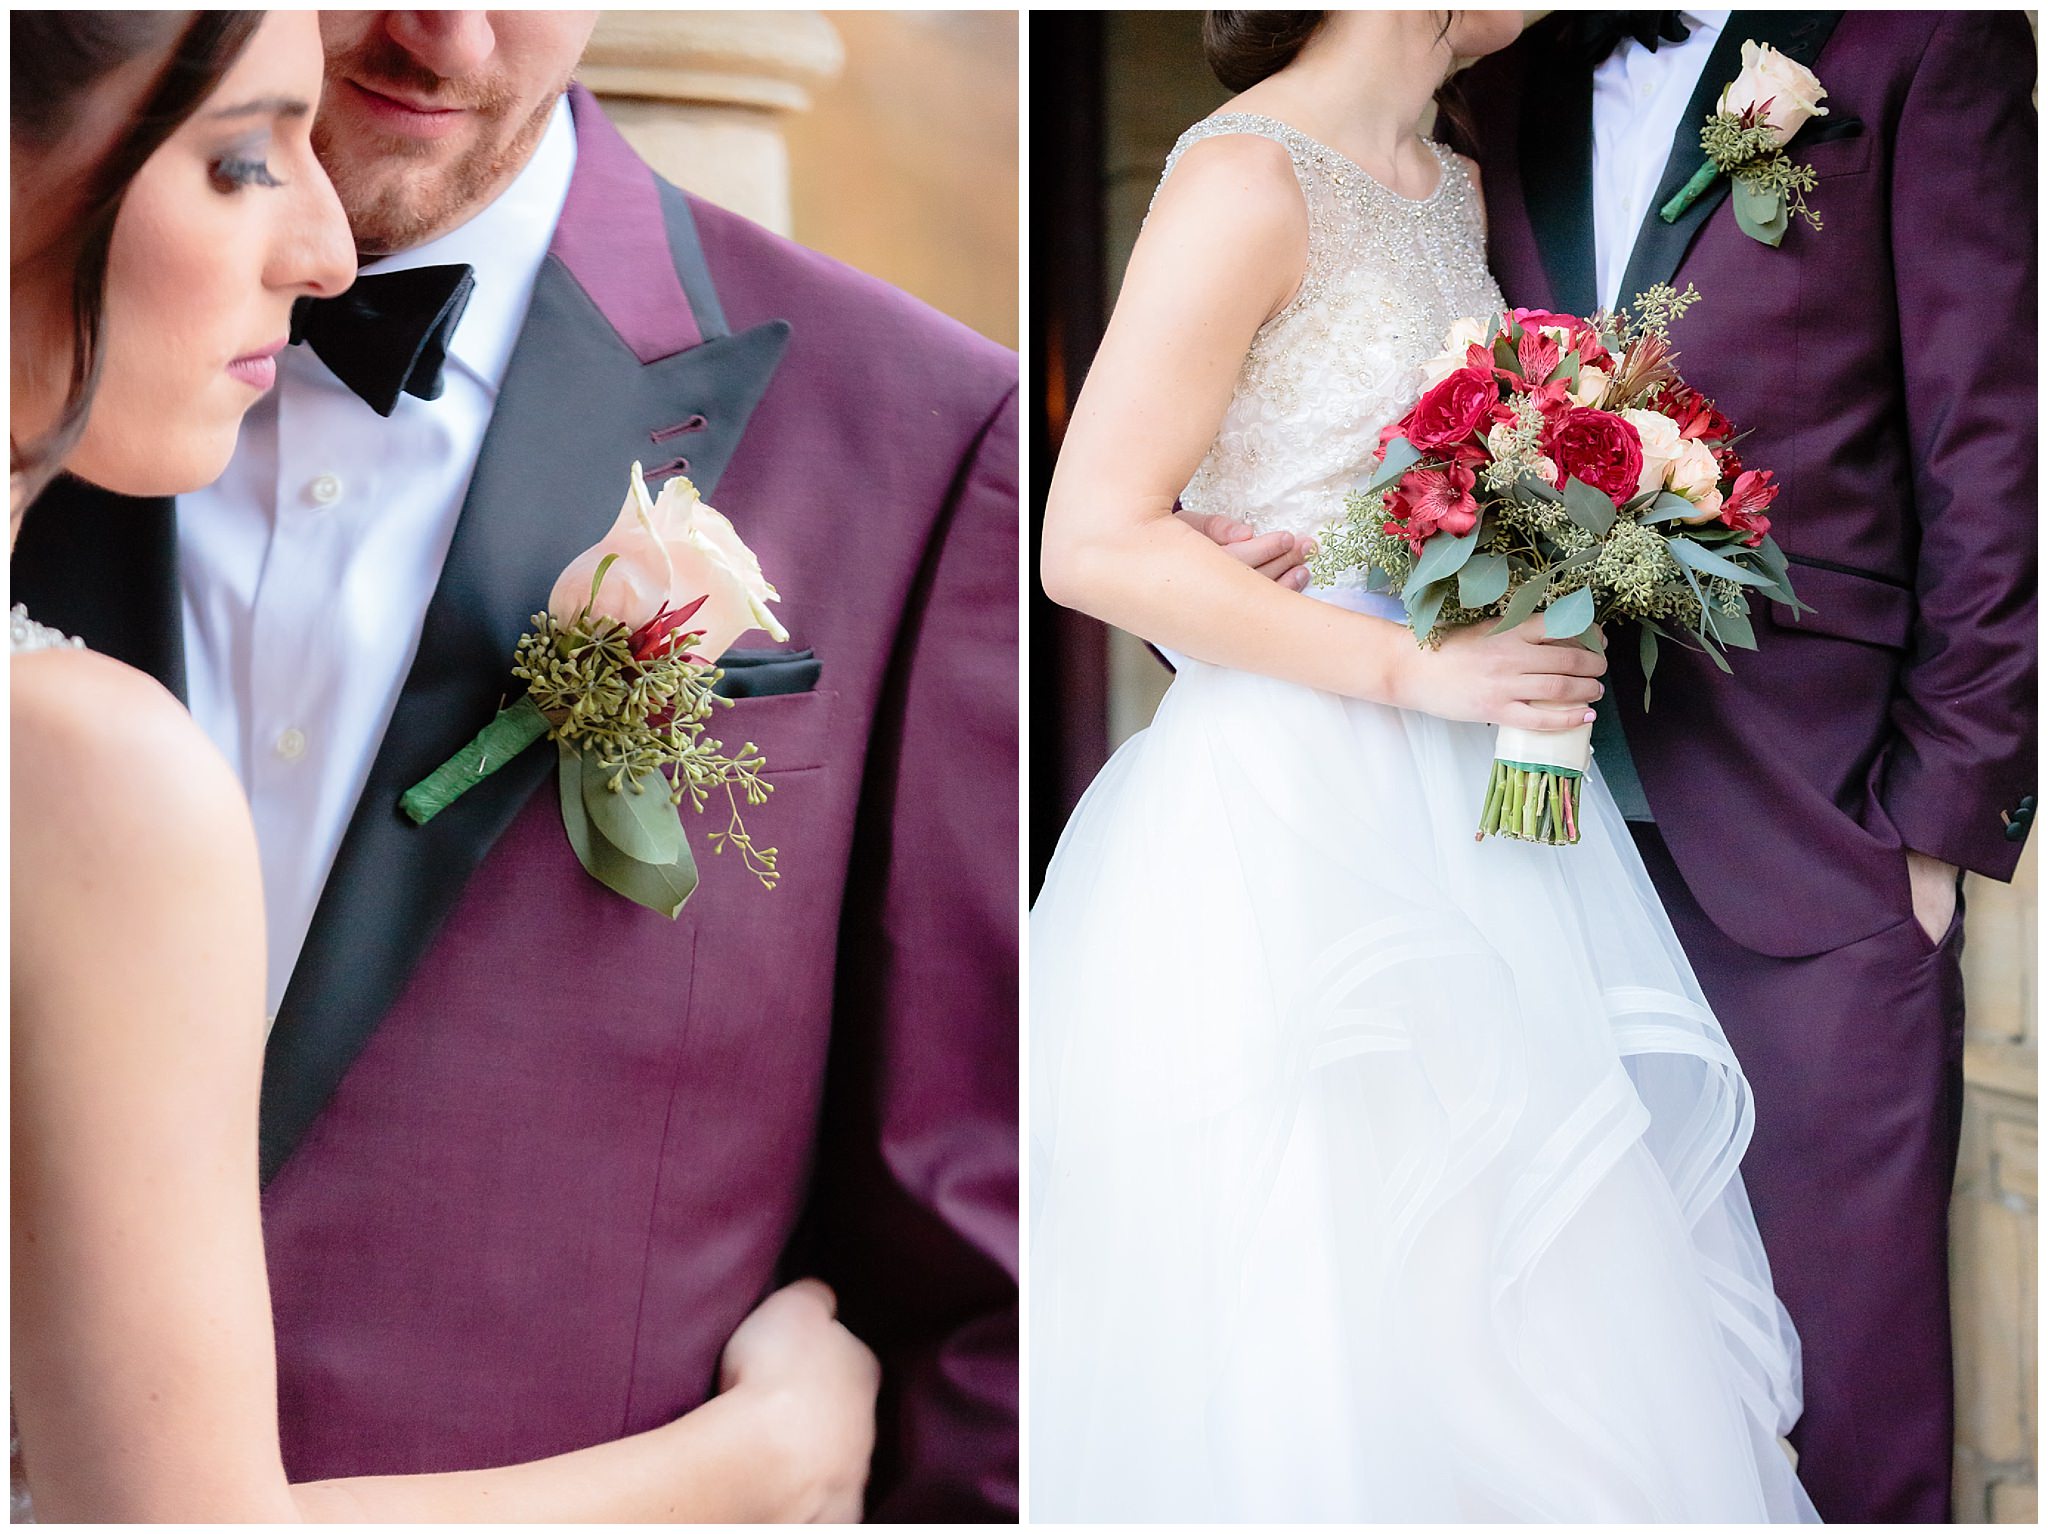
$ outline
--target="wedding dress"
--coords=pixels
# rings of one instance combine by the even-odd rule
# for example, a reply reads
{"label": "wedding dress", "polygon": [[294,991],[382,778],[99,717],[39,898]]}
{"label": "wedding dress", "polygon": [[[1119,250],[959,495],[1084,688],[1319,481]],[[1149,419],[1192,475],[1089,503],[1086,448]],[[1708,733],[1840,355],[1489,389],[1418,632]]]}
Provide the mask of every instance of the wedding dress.
{"label": "wedding dress", "polygon": [[[1035,1520],[1810,1521],[1816,1517],[1779,1442],[1800,1408],[1799,1344],[1778,1300],[1737,1169],[1752,1129],[1751,1095],[1596,771],[1576,847],[1473,839],[1491,756],[1490,731],[1182,658],[1155,720],[1107,763],[1067,826],[1031,920],[1030,1514]],[[1269,118],[1208,118],[1173,153],[1217,133],[1256,133],[1286,147],[1309,211],[1309,255],[1299,294],[1256,335],[1215,441],[1182,498],[1188,508],[1309,535],[1336,513],[1454,319],[1498,313],[1474,187],[1447,150],[1437,192],[1405,200],[1330,149]],[[1340,589],[1314,594],[1398,619],[1388,599]]]}

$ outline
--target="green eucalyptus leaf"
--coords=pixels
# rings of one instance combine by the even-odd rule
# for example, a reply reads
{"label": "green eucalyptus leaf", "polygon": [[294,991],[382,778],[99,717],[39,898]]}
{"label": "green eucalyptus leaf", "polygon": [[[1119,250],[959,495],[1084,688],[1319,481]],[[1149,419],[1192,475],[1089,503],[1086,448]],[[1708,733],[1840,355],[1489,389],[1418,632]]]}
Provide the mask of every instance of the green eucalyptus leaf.
{"label": "green eucalyptus leaf", "polygon": [[1605,537],[1615,523],[1616,513],[1614,504],[1607,494],[1568,475],[1562,487],[1563,500],[1568,513],[1577,524],[1594,537]]}
{"label": "green eucalyptus leaf", "polygon": [[1518,490],[1539,499],[1555,504],[1562,504],[1562,497],[1556,488],[1534,474],[1525,474],[1518,479],[1517,486]]}
{"label": "green eucalyptus leaf", "polygon": [[1672,554],[1681,565],[1703,574],[1729,579],[1744,585],[1759,587],[1774,584],[1769,577],[1711,551],[1686,537],[1672,537],[1666,543]]}
{"label": "green eucalyptus leaf", "polygon": [[1500,621],[1491,632],[1496,634],[1505,632],[1518,626],[1533,616],[1549,587],[1550,577],[1546,572],[1536,572],[1516,588]]}
{"label": "green eucalyptus leaf", "polygon": [[1639,662],[1644,681],[1643,709],[1648,712],[1651,700],[1651,684],[1658,658],[1661,630],[1653,623],[1645,621],[1639,632]]}
{"label": "green eucalyptus leaf", "polygon": [[1647,525],[1700,516],[1700,508],[1684,497],[1668,491],[1658,493],[1648,509],[1638,514],[1638,521]]}
{"label": "green eucalyptus leaf", "polygon": [[652,863],[672,862],[685,839],[676,805],[670,800],[667,782],[658,771],[642,775],[637,788],[629,781],[616,792],[610,786],[611,775],[599,765],[595,752],[584,755],[582,794],[592,822],[606,840],[635,860]]}
{"label": "green eucalyptus leaf", "polygon": [[559,742],[558,792],[566,833],[580,863],[597,881],[634,902],[673,919],[698,883],[694,860],[686,840],[681,841],[677,855],[663,863],[647,863],[631,857],[607,840],[591,822],[582,785],[586,771],[583,754],[566,742]]}
{"label": "green eucalyptus leaf", "polygon": [[1711,623],[1716,638],[1726,645],[1750,651],[1757,650],[1757,645],[1751,620],[1747,613],[1715,607],[1710,610]]}
{"label": "green eucalyptus leaf", "polygon": [[1575,348],[1565,352],[1559,363],[1545,382],[1553,382],[1561,379],[1567,382],[1568,386],[1576,384],[1581,370],[1581,361],[1579,352]]}
{"label": "green eucalyptus leaf", "polygon": [[594,861],[586,865],[600,882],[639,905],[674,920],[699,882],[694,858],[686,840],[681,843],[676,857],[656,864],[635,859],[599,836],[593,845]]}
{"label": "green eucalyptus leaf", "polygon": [[1440,533],[1428,539],[1404,590],[1416,590],[1459,573],[1475,549],[1480,538],[1480,528],[1476,523],[1474,528],[1463,536],[1448,537]]}
{"label": "green eucalyptus leaf", "polygon": [[1419,641],[1426,641],[1432,631],[1450,592],[1452,581],[1445,579],[1423,587],[1412,587],[1412,593],[1404,593],[1404,600],[1409,616],[1411,629]]}
{"label": "green eucalyptus leaf", "polygon": [[1576,637],[1592,626],[1596,612],[1594,596],[1590,588],[1581,587],[1551,604],[1544,612],[1544,626],[1546,639],[1568,639]]}
{"label": "green eucalyptus leaf", "polygon": [[1515,346],[1504,336],[1495,341],[1495,357],[1497,364],[1518,378],[1523,376],[1518,352]]}
{"label": "green eucalyptus leaf", "polygon": [[1737,177],[1733,182],[1731,200],[1737,223],[1744,233],[1764,244],[1775,248],[1780,245],[1789,225],[1789,214],[1783,193],[1764,191],[1753,181]]}
{"label": "green eucalyptus leaf", "polygon": [[1460,570],[1458,576],[1458,594],[1461,605],[1475,609],[1484,608],[1498,600],[1506,591],[1510,574],[1506,556],[1498,554],[1474,554]]}
{"label": "green eucalyptus leaf", "polygon": [[1367,480],[1361,488],[1362,493],[1370,495],[1390,487],[1422,458],[1421,451],[1404,437],[1394,437],[1388,444],[1383,462]]}

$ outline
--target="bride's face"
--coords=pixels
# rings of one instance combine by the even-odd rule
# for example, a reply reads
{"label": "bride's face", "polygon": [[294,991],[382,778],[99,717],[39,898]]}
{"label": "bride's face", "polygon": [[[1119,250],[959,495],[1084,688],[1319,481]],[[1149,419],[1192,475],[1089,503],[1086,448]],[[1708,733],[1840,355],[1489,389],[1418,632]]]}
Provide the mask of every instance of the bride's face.
{"label": "bride's face", "polygon": [[324,75],[317,17],[311,12],[271,12],[216,91],[148,160],[131,184],[114,229],[107,274],[103,372],[84,434],[64,466],[89,481],[126,494],[168,494],[197,488],[217,478],[231,457],[242,416],[275,379],[274,355],[288,339],[290,306],[301,295],[328,296],[346,289],[355,273],[354,249],[338,199],[311,151],[310,130]]}

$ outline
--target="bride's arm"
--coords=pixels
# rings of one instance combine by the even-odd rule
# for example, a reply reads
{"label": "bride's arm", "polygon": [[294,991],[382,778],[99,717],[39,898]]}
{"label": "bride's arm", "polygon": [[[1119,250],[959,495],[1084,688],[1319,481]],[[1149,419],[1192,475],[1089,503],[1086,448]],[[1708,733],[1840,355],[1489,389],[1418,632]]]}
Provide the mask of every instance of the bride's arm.
{"label": "bride's arm", "polygon": [[534,1464],[465,1474],[288,1485],[278,1439],[274,1345],[258,1202],[257,1111],[263,1040],[263,917],[254,834],[232,773],[172,698],[142,676],[98,655],[59,651],[13,662],[11,1224],[13,1400],[37,1514],[42,1520],[185,1521],[344,1519],[753,1520],[856,1507],[871,1425],[873,1361],[831,1321],[824,1292],[778,1295],[757,1313],[730,1392],[661,1430]]}
{"label": "bride's arm", "polygon": [[1213,440],[1255,332],[1290,300],[1307,262],[1307,213],[1286,152],[1268,139],[1229,134],[1189,148],[1161,190],[1134,249],[1117,305],[1067,428],[1046,504],[1040,574],[1051,599],[1189,656],[1326,690],[1453,717],[1552,729],[1573,727],[1581,717],[1530,708],[1530,702],[1592,701],[1605,660],[1582,649],[1541,644],[1540,622],[1497,638],[1469,629],[1427,652],[1398,624],[1307,599],[1233,560],[1173,513],[1174,502]]}

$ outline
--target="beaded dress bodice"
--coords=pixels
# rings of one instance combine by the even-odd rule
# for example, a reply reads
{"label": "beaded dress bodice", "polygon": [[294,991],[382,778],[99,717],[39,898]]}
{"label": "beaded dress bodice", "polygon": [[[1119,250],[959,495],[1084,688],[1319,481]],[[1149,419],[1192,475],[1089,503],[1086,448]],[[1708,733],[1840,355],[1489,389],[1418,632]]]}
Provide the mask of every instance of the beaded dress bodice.
{"label": "beaded dress bodice", "polygon": [[1256,332],[1214,442],[1180,498],[1189,511],[1226,514],[1263,532],[1314,533],[1343,510],[1344,495],[1368,474],[1382,427],[1405,413],[1420,392],[1423,364],[1439,352],[1453,321],[1500,313],[1504,301],[1486,266],[1479,198],[1462,164],[1448,148],[1430,144],[1443,169],[1438,189],[1420,201],[1399,196],[1345,157],[1277,120],[1245,113],[1205,118],[1182,135],[1167,162],[1162,184],[1189,146],[1220,134],[1255,134],[1285,147],[1302,190],[1308,212],[1308,254],[1300,289],[1286,307]]}
{"label": "beaded dress bodice", "polygon": [[17,604],[10,611],[10,655],[18,655],[54,648],[82,648],[82,641],[40,623],[29,617],[24,606]]}

